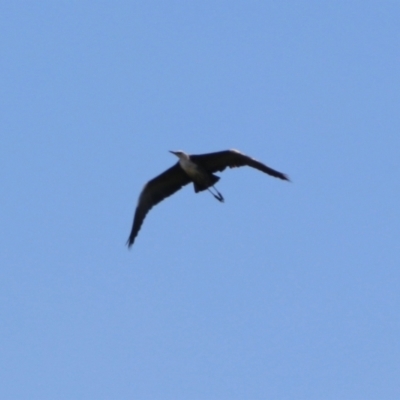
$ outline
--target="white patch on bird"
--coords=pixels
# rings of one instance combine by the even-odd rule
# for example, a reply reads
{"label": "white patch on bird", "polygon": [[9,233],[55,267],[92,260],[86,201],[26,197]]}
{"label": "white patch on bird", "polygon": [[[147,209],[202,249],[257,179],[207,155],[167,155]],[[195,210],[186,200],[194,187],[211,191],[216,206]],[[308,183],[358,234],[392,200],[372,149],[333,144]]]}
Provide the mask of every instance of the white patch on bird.
{"label": "white patch on bird", "polygon": [[182,156],[179,161],[180,165],[185,172],[190,176],[195,176],[199,174],[199,169],[197,165],[188,158],[183,158]]}

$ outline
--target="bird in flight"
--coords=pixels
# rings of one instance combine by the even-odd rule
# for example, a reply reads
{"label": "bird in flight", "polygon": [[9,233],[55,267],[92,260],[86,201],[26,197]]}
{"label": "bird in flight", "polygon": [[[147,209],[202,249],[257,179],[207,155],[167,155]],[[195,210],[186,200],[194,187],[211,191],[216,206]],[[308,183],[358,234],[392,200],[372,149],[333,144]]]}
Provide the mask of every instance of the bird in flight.
{"label": "bird in flight", "polygon": [[[128,247],[132,246],[144,220],[146,215],[151,208],[186,185],[192,182],[194,186],[195,193],[207,190],[220,202],[225,202],[222,194],[213,186],[219,181],[220,177],[214,175],[215,172],[222,171],[227,167],[233,168],[244,166],[250,166],[274,177],[284,180],[289,181],[288,176],[271,168],[260,162],[234,149],[218,152],[196,155],[189,155],[181,151],[169,151],[180,159],[176,164],[148,182],[144,187],[139,197],[138,203],[135,211],[133,223],[130,235],[127,242]],[[215,192],[212,192],[210,188],[214,188]]]}

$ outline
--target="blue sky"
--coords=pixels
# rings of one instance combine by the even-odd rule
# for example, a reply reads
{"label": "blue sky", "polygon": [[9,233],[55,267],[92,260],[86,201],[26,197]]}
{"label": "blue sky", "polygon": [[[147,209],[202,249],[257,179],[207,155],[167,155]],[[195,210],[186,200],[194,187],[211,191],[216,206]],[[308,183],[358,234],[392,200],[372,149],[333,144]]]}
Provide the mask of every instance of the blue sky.
{"label": "blue sky", "polygon": [[[400,214],[399,210],[400,150],[399,2],[393,1],[201,1],[31,2],[19,1],[1,3],[0,176],[0,250],[0,398],[11,399],[396,399],[400,398]],[[218,187],[227,201],[221,205],[207,193],[195,194],[189,186],[151,210],[131,251],[125,247],[138,195],[145,182],[176,162],[168,150],[182,149],[192,154],[236,148],[291,176],[293,184],[280,181],[248,168],[223,172]]]}

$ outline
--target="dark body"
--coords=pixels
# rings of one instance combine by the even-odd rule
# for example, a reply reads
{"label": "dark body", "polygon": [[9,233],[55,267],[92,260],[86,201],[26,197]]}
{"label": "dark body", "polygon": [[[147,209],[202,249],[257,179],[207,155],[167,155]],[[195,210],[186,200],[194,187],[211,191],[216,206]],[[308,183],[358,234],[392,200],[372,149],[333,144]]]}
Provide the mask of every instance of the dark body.
{"label": "dark body", "polygon": [[[227,167],[233,168],[244,166],[249,166],[259,170],[271,176],[284,180],[289,181],[287,175],[273,169],[258,161],[235,150],[227,150],[218,152],[198,155],[188,155],[182,152],[171,152],[179,158],[180,161],[164,172],[148,182],[143,189],[140,195],[135,213],[131,232],[127,242],[128,247],[132,246],[146,215],[151,208],[186,185],[193,182],[195,193],[207,190],[215,184],[220,178],[213,173],[222,171]],[[216,199],[222,202],[224,200],[221,194],[214,188],[217,192],[217,195],[211,192]]]}

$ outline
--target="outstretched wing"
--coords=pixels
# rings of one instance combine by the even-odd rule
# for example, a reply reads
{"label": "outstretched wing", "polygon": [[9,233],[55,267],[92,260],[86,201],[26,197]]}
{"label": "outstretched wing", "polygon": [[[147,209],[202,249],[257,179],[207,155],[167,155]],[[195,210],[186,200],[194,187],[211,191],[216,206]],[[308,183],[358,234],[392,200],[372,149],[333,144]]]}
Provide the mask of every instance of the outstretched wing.
{"label": "outstretched wing", "polygon": [[192,161],[202,166],[206,170],[211,173],[222,171],[227,167],[234,168],[236,167],[249,166],[259,170],[267,174],[280,179],[289,181],[288,176],[280,172],[275,170],[260,162],[236,150],[229,150],[212,153],[197,155],[191,155],[190,157]]}
{"label": "outstretched wing", "polygon": [[162,200],[176,192],[191,181],[188,176],[177,163],[172,167],[148,182],[144,187],[140,195],[135,213],[131,232],[127,242],[128,247],[132,246],[144,220],[146,215],[152,207],[162,201]]}

